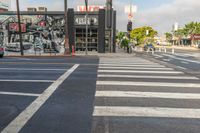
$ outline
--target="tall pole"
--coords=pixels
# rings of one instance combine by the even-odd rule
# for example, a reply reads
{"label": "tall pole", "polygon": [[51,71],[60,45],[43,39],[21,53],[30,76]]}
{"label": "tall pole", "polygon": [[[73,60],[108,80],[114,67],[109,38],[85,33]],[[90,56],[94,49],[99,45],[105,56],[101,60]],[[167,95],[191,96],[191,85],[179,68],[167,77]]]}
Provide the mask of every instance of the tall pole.
{"label": "tall pole", "polygon": [[16,0],[17,8],[18,24],[19,28],[19,34],[20,44],[20,48],[21,54],[23,57],[24,54],[23,49],[22,36],[22,32],[21,34],[22,30],[21,32],[21,26],[20,13],[19,4],[19,0]]}
{"label": "tall pole", "polygon": [[65,54],[70,54],[69,43],[68,29],[68,11],[67,0],[64,0],[64,8],[65,16],[64,14],[65,22]]}
{"label": "tall pole", "polygon": [[88,55],[88,0],[85,0],[86,12],[85,20],[86,22],[86,38],[85,43],[86,41],[86,47],[85,54]]}

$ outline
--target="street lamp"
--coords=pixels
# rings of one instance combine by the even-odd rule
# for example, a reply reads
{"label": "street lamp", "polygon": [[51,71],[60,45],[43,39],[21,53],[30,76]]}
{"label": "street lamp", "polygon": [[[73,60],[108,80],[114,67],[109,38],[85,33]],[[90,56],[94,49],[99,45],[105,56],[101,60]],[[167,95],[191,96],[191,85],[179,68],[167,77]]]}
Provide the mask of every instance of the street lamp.
{"label": "street lamp", "polygon": [[65,23],[65,54],[70,54],[69,43],[68,29],[68,11],[67,0],[64,0],[64,9],[65,15],[64,13]]}
{"label": "street lamp", "polygon": [[86,41],[85,39],[86,43],[86,48],[85,53],[87,56],[88,52],[88,0],[85,0],[86,14],[85,18],[86,24]]}
{"label": "street lamp", "polygon": [[24,55],[23,48],[22,38],[21,27],[20,14],[19,4],[19,0],[16,0],[17,12],[18,20],[19,32],[20,46],[21,55],[23,56]]}

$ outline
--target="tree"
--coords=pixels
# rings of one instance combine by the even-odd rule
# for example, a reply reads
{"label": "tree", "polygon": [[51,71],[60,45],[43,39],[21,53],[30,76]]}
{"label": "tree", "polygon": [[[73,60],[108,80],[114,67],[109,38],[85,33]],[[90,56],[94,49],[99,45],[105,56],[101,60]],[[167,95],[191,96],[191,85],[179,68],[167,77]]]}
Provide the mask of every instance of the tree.
{"label": "tree", "polygon": [[165,35],[167,41],[170,42],[173,38],[173,37],[172,33],[166,32]]}
{"label": "tree", "polygon": [[124,48],[128,48],[128,43],[129,45],[130,41],[127,37],[124,37],[121,42],[121,47]]}
{"label": "tree", "polygon": [[[133,38],[137,43],[137,45],[144,44],[147,39],[151,41],[153,41],[154,37],[159,33],[156,31],[151,27],[147,26],[147,27],[145,26],[143,27],[137,28],[131,31],[130,35],[132,40]],[[148,30],[148,35],[146,34],[147,32]]]}

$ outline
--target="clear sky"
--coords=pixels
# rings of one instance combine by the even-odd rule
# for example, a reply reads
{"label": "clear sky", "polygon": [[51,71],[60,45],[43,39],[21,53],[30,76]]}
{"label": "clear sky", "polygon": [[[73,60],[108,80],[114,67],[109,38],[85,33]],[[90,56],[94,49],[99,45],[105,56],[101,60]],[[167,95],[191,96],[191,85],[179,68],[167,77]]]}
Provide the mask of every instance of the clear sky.
{"label": "clear sky", "polygon": [[[134,27],[144,26],[148,25],[153,27],[154,28],[159,31],[160,34],[165,33],[163,32],[171,31],[173,23],[177,22],[181,25],[183,25],[191,21],[200,21],[199,13],[200,11],[200,0],[131,0],[113,0],[113,3],[114,7],[117,11],[117,26],[119,30],[126,30],[127,16],[124,12],[124,6],[132,2],[134,4],[138,6],[138,10],[136,14],[134,14]],[[20,0],[21,8],[21,9],[25,10],[27,6],[47,6],[49,10],[63,10],[63,1],[65,0]],[[84,5],[84,0],[68,0],[68,3],[69,7],[75,7],[78,5]],[[105,4],[105,0],[89,0],[89,4],[94,5],[103,5]],[[15,0],[12,0],[12,4],[13,10],[15,7]]]}

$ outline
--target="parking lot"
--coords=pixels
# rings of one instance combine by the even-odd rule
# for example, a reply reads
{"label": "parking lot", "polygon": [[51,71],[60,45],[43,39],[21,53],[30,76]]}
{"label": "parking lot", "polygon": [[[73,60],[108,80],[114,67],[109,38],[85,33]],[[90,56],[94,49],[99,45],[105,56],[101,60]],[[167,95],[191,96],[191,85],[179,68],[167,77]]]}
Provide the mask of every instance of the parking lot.
{"label": "parking lot", "polygon": [[[74,58],[69,57],[43,58],[38,59],[36,58],[29,58],[7,57],[0,60],[0,124],[0,131],[4,133],[11,132],[49,132],[79,132],[78,130],[86,132],[90,130],[92,115],[92,111],[96,85],[97,66],[98,58],[93,57],[89,58],[78,57]],[[76,125],[80,125],[77,130]]]}

